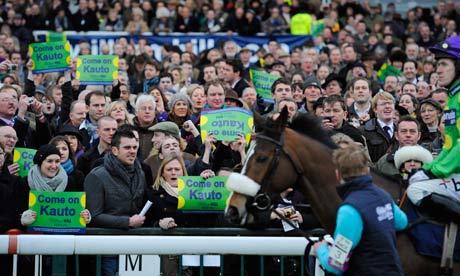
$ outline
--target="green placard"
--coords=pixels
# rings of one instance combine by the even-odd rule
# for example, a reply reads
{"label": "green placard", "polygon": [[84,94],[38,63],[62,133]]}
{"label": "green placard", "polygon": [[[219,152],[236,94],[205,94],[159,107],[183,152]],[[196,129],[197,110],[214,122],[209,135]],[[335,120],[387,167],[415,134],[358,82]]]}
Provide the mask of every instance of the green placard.
{"label": "green placard", "polygon": [[86,203],[86,194],[83,192],[48,192],[31,190],[29,194],[29,209],[35,211],[37,214],[35,222],[29,226],[29,230],[34,231],[58,233],[86,233],[86,227],[85,220],[80,217],[80,212],[85,209]]}
{"label": "green placard", "polygon": [[46,42],[67,41],[67,36],[66,32],[59,32],[47,31],[46,34]]}
{"label": "green placard", "polygon": [[27,176],[29,171],[32,167],[34,165],[33,160],[34,157],[37,150],[33,149],[23,148],[14,148],[13,157],[13,163],[14,163],[18,164],[20,168],[19,175],[21,177],[25,177]]}
{"label": "green placard", "polygon": [[386,63],[384,63],[381,67],[379,71],[377,73],[378,78],[382,81],[384,81],[387,76],[392,75],[397,77],[401,75],[402,73],[400,70],[393,66]]}
{"label": "green placard", "polygon": [[35,43],[29,45],[29,55],[33,62],[32,72],[35,74],[53,72],[60,72],[68,70],[71,61],[70,54],[70,43],[67,41],[55,41],[57,42]]}
{"label": "green placard", "polygon": [[119,58],[115,55],[86,55],[82,56],[77,56],[77,67],[76,78],[79,79],[82,85],[111,85],[114,80],[118,78],[118,62]]}
{"label": "green placard", "polygon": [[250,77],[256,91],[258,95],[260,95],[265,101],[273,103],[274,101],[271,95],[271,88],[273,84],[276,80],[280,78],[279,76],[275,76],[265,72],[256,70],[250,69]]}
{"label": "green placard", "polygon": [[225,209],[227,200],[231,192],[226,187],[227,176],[218,176],[206,179],[199,176],[184,176],[178,178],[178,190],[179,194],[178,201],[178,209],[193,211],[222,211]]}
{"label": "green placard", "polygon": [[223,141],[233,141],[238,138],[238,134],[243,134],[247,141],[249,141],[253,125],[253,113],[243,108],[225,108],[223,109],[206,111],[202,110],[200,119],[201,133],[203,143],[208,133],[212,132],[213,136],[218,140]]}

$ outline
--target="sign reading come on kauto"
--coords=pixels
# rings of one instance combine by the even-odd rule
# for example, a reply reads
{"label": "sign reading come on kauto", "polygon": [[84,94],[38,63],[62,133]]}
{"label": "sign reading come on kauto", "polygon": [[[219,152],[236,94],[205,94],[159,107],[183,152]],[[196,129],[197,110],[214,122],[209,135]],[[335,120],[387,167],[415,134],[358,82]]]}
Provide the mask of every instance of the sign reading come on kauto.
{"label": "sign reading come on kauto", "polygon": [[86,203],[86,193],[82,192],[50,192],[31,190],[29,194],[29,209],[36,212],[36,220],[29,226],[29,230],[34,231],[57,233],[86,233],[86,223],[84,218],[80,217],[80,213],[85,209]]}

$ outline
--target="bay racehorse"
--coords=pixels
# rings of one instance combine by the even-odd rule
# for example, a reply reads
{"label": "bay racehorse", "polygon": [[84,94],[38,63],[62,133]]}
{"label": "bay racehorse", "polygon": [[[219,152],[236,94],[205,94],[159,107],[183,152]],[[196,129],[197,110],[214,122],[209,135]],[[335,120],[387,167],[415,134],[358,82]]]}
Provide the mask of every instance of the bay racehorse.
{"label": "bay racehorse", "polygon": [[[235,173],[229,176],[228,186],[236,186],[243,187],[243,194],[233,192],[225,211],[227,219],[234,223],[243,224],[249,224],[254,222],[254,213],[259,209],[263,209],[270,205],[270,197],[291,187],[300,190],[308,200],[314,214],[328,233],[333,234],[335,226],[336,213],[342,201],[335,190],[338,183],[335,176],[335,168],[332,162],[332,153],[334,145],[316,118],[308,115],[301,115],[293,119],[290,128],[286,128],[287,120],[287,112],[283,111],[276,121],[264,120],[254,111],[254,118],[256,129],[262,129],[257,135],[249,150],[240,175]],[[439,275],[440,260],[418,255],[408,236],[404,231],[397,235],[397,246],[405,274],[417,276],[426,275]],[[400,186],[382,177],[374,175],[374,182],[392,195],[396,200],[400,195]],[[454,272],[460,272],[459,263],[455,263]]]}

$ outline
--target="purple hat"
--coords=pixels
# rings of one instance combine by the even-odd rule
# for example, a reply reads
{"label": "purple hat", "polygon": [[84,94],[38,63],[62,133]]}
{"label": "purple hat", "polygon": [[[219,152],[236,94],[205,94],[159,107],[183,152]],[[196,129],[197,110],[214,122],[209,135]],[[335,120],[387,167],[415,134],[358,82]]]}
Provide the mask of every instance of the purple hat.
{"label": "purple hat", "polygon": [[460,59],[460,36],[455,36],[449,38],[434,46],[429,48],[430,51],[436,55],[434,56],[438,59],[443,58]]}

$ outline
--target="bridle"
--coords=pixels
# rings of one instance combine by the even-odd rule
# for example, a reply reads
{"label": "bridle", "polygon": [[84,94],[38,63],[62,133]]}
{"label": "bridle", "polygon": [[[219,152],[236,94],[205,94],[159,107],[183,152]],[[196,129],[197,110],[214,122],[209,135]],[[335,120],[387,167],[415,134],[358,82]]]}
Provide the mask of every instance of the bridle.
{"label": "bridle", "polygon": [[260,212],[269,210],[272,206],[272,202],[270,195],[264,190],[268,190],[272,184],[272,177],[278,166],[281,154],[285,155],[296,172],[297,176],[294,187],[292,188],[296,188],[299,178],[303,176],[303,172],[300,167],[293,159],[289,153],[284,148],[284,133],[282,133],[279,141],[272,138],[268,136],[259,134],[256,136],[256,140],[258,139],[266,141],[271,143],[275,145],[274,151],[275,155],[272,160],[267,171],[262,179],[261,184],[265,184],[254,197],[251,201],[251,199],[248,200],[249,206],[248,206],[252,211],[256,211]]}
{"label": "bridle", "polygon": [[[279,141],[268,136],[259,134],[256,136],[256,140],[261,140],[266,141],[275,145],[274,151],[275,155],[271,162],[267,171],[262,179],[260,184],[264,184],[254,197],[249,197],[246,205],[246,209],[253,214],[264,212],[274,212],[280,219],[288,224],[300,234],[309,241],[309,242],[305,250],[305,255],[309,256],[312,246],[317,242],[321,241],[324,238],[320,237],[317,241],[312,240],[309,234],[305,233],[294,225],[292,221],[286,218],[283,214],[279,213],[273,205],[270,194],[265,191],[272,185],[272,177],[275,171],[278,166],[281,154],[285,155],[296,172],[297,176],[293,189],[297,188],[299,182],[299,178],[305,178],[301,168],[294,160],[289,153],[289,152],[284,149],[284,131],[280,137]],[[307,257],[307,266],[306,271],[308,275],[312,275],[309,266],[310,261]]]}

